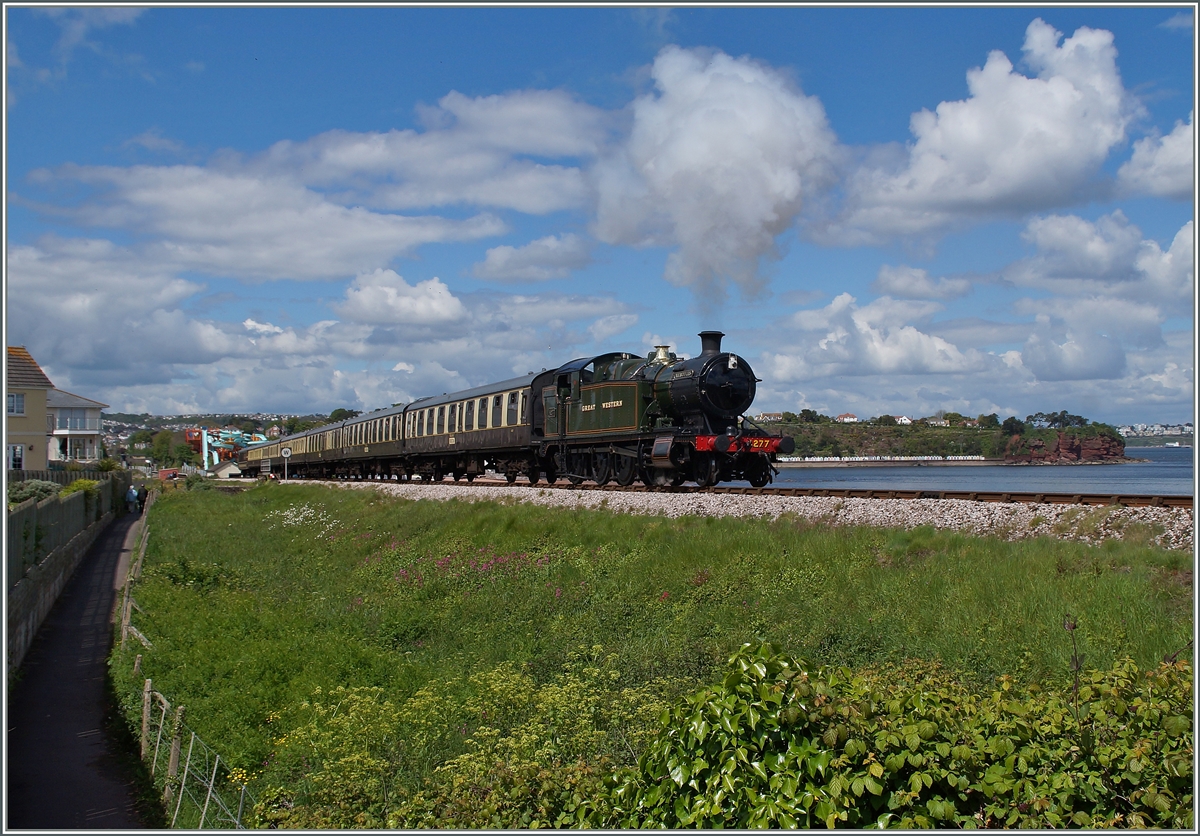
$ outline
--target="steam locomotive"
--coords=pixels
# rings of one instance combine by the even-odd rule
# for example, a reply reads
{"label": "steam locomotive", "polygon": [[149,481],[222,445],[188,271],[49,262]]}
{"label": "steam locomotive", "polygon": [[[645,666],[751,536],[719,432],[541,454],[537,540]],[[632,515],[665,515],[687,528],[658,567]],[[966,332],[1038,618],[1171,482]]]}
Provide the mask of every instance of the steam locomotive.
{"label": "steam locomotive", "polygon": [[510,484],[523,476],[535,484],[538,480],[630,484],[638,480],[648,485],[679,485],[688,480],[702,487],[743,479],[760,488],[773,480],[773,457],[794,451],[794,439],[769,435],[743,416],[754,400],[757,378],[744,358],[721,350],[721,331],[701,331],[701,354],[683,360],[661,345],[644,357],[619,351],[576,360],[555,369],[372,412],[243,449],[238,456],[242,472],[309,478],[374,478],[441,481],[448,475],[470,481],[488,470],[504,476]]}

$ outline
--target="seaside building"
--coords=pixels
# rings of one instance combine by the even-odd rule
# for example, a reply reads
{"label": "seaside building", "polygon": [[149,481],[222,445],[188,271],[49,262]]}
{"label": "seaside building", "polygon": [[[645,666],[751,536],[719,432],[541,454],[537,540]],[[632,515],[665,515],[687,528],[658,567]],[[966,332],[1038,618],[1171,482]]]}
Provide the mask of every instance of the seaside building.
{"label": "seaside building", "polygon": [[6,410],[5,425],[6,447],[6,470],[45,470],[47,465],[46,441],[48,428],[47,395],[55,387],[24,346],[8,346],[6,358]]}

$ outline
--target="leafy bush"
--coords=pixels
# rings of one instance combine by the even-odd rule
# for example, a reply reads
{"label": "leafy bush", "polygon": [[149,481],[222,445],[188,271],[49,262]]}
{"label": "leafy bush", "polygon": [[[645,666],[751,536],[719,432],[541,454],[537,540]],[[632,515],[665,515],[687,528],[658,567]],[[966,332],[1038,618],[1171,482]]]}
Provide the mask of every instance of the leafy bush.
{"label": "leafy bush", "polygon": [[312,699],[272,721],[287,730],[275,742],[255,816],[258,826],[318,829],[353,827],[390,827],[510,828],[570,825],[583,816],[584,800],[597,796],[615,765],[631,765],[655,732],[655,721],[686,684],[664,679],[634,687],[622,684],[616,656],[597,647],[573,654],[559,675],[540,686],[526,669],[509,662],[467,676],[429,683],[407,699],[394,704],[380,687],[335,687],[330,693],[317,690]]}
{"label": "leafy bush", "polygon": [[60,496],[65,497],[78,492],[83,491],[95,494],[96,488],[99,483],[95,480],[83,479],[76,479],[61,489]]}
{"label": "leafy bush", "polygon": [[199,473],[194,473],[186,477],[185,484],[187,490],[212,490],[212,485],[208,478]]}
{"label": "leafy bush", "polygon": [[744,645],[732,658],[725,681],[679,702],[664,719],[665,728],[642,756],[637,769],[619,773],[587,813],[589,824],[607,827],[950,827],[1164,827],[1190,830],[1193,825],[1192,667],[1188,661],[1170,662],[1144,674],[1128,659],[1105,672],[1093,671],[1065,693],[1029,686],[1022,694],[1006,676],[992,693],[971,692],[935,664],[923,663],[858,673],[812,666],[769,645]]}
{"label": "leafy bush", "polygon": [[10,509],[31,498],[35,498],[39,502],[58,494],[63,487],[55,482],[33,479],[18,482],[12,481],[8,482],[7,504]]}
{"label": "leafy bush", "polygon": [[120,469],[119,463],[114,459],[105,457],[97,463],[96,469],[101,472],[111,472]]}

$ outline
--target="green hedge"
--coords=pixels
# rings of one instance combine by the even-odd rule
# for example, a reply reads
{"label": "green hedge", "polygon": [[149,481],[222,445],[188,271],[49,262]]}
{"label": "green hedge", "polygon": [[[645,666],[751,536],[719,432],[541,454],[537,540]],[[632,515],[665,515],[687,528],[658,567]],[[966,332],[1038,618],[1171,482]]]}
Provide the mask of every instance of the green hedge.
{"label": "green hedge", "polygon": [[812,666],[769,645],[745,646],[732,657],[725,681],[678,703],[664,719],[665,728],[642,756],[637,769],[617,774],[602,798],[575,810],[575,821],[603,827],[1011,827],[1165,827],[1191,830],[1193,826],[1193,688],[1190,662],[1170,662],[1144,674],[1129,660],[1103,672],[1088,672],[1067,692],[1016,689],[1007,677],[989,694],[972,693],[935,665],[926,663],[859,673]]}

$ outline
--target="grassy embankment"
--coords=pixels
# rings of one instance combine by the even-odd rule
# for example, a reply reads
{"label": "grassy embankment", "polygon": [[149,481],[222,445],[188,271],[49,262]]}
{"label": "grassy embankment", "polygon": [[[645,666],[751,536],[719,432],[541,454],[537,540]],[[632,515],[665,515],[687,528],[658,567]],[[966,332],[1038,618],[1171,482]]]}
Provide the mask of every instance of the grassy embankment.
{"label": "grassy embankment", "polygon": [[[849,456],[980,455],[990,458],[1003,458],[1011,437],[1000,430],[973,427],[883,426],[863,423],[853,424],[819,423],[773,423],[765,426],[770,432],[793,436],[796,442],[795,456]],[[1073,427],[1062,430],[1027,427],[1022,434],[1019,448],[1027,453],[1031,442],[1040,439],[1048,446],[1053,444],[1059,432],[1085,439],[1103,434],[1120,440],[1115,428],[1102,424],[1091,424],[1086,427]]]}
{"label": "grassy embankment", "polygon": [[[966,682],[988,687],[998,675],[1061,685],[1070,679],[1072,647],[1062,619],[1070,612],[1087,666],[1103,668],[1128,655],[1145,669],[1186,644],[1192,633],[1190,584],[1179,582],[1192,557],[1130,542],[1093,547],[1053,540],[1010,542],[925,530],[831,529],[812,521],[642,517],[521,505],[409,502],[366,491],[268,485],[235,496],[209,491],[171,493],[155,504],[135,623],[155,644],[143,652],[142,675],[188,711],[188,722],[230,762],[258,776],[253,788],[286,823],[313,826],[384,824],[399,805],[410,824],[445,799],[422,780],[446,783],[449,772],[486,771],[489,759],[580,762],[599,768],[633,763],[657,729],[658,715],[675,697],[717,677],[727,656],[744,642],[766,639],[815,662],[857,668],[935,659]],[[140,684],[129,649],[111,667],[131,725],[140,722]]]}

